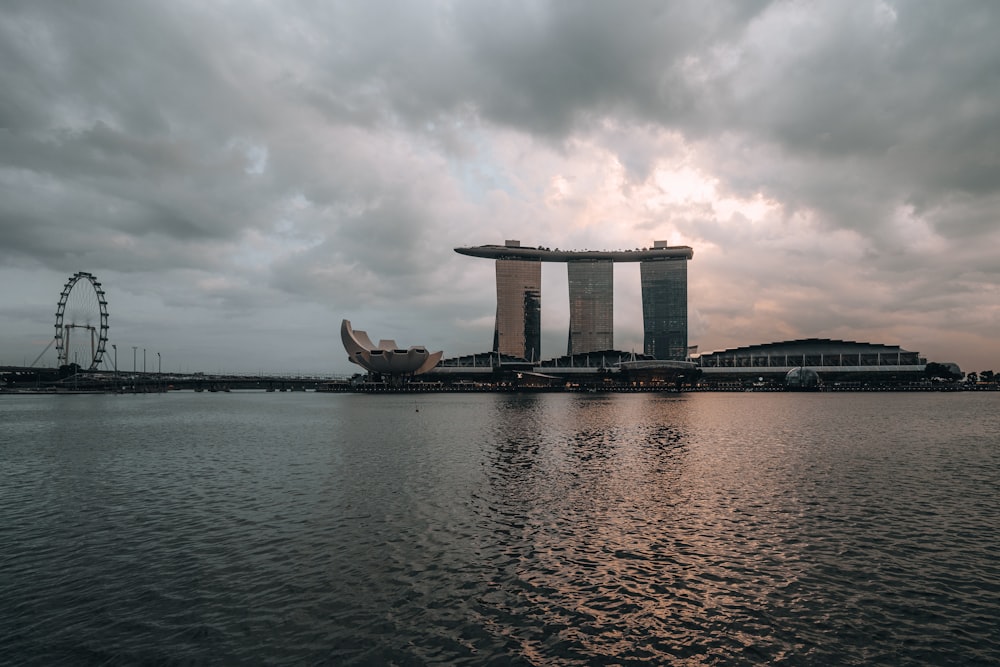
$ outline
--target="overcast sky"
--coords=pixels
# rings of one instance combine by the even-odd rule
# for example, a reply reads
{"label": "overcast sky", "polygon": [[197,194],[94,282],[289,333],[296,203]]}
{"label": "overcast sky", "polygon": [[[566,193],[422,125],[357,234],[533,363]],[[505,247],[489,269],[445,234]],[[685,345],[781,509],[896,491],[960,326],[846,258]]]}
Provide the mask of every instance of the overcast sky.
{"label": "overcast sky", "polygon": [[[689,340],[703,351],[810,336],[894,344],[971,370],[1000,369],[1000,8],[995,1],[911,1],[467,2],[5,1],[0,18],[0,364],[30,363],[52,339],[58,295],[72,273],[89,270],[104,284],[120,368],[131,368],[130,347],[160,355],[164,371],[353,373],[338,337],[341,318],[372,335],[458,355],[490,349],[496,300],[493,261],[459,256],[452,248],[521,239],[522,244],[573,249],[626,249],[664,240],[695,249],[689,268]],[[565,354],[568,317],[565,265],[543,264],[543,357]],[[615,346],[642,350],[638,264],[616,265]],[[39,364],[56,365],[52,348]]]}

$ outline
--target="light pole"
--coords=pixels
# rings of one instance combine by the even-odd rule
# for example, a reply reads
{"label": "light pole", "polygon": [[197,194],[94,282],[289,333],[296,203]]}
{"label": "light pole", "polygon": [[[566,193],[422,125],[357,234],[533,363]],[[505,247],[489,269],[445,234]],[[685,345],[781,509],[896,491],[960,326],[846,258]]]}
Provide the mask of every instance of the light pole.
{"label": "light pole", "polygon": [[116,394],[118,389],[118,381],[117,358],[117,348],[116,344],[111,344],[114,352],[114,374],[115,388]]}
{"label": "light pole", "polygon": [[143,348],[144,355],[143,356],[143,370],[145,376],[146,370],[146,348]]}
{"label": "light pole", "polygon": [[161,356],[159,352],[157,352],[158,367],[157,376],[158,386],[159,390],[163,391],[162,376],[162,371]]}

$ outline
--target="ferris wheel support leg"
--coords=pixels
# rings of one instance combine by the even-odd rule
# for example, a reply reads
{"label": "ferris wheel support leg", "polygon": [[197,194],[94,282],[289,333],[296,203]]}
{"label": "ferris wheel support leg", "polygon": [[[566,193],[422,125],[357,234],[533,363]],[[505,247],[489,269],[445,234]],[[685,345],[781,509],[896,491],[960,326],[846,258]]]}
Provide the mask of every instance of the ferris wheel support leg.
{"label": "ferris wheel support leg", "polygon": [[55,341],[56,339],[53,337],[42,351],[34,360],[30,366],[30,368],[33,368],[47,351],[48,351]]}

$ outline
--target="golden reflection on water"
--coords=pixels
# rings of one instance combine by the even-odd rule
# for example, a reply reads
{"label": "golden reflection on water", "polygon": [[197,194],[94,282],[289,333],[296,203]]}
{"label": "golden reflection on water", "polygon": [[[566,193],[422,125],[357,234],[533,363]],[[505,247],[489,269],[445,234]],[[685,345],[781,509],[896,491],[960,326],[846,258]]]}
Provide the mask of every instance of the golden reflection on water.
{"label": "golden reflection on water", "polygon": [[[685,396],[613,395],[520,395],[494,404],[494,430],[499,436],[489,465],[494,500],[507,505],[515,540],[506,549],[515,552],[513,596],[522,613],[529,613],[550,634],[545,647],[532,644],[542,640],[522,637],[521,654],[530,659],[558,649],[603,657],[703,659],[733,649],[723,644],[751,645],[772,592],[795,584],[798,566],[781,551],[768,498],[767,477],[756,470],[739,471],[741,443],[691,438],[691,401]],[[706,625],[720,629],[709,644],[703,643]],[[793,525],[782,525],[785,534],[796,532]]]}

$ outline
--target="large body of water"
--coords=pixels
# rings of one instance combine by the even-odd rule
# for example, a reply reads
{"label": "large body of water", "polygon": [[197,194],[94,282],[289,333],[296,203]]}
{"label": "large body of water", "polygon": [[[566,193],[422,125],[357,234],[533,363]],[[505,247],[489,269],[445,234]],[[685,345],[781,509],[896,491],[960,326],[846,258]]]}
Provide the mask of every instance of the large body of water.
{"label": "large body of water", "polygon": [[583,395],[454,394],[378,396],[300,393],[180,393],[146,396],[0,396],[0,662],[11,664],[458,664],[901,665],[1000,664],[1000,393]]}

